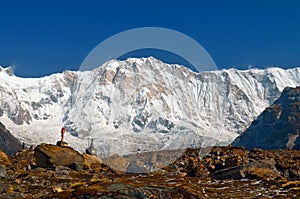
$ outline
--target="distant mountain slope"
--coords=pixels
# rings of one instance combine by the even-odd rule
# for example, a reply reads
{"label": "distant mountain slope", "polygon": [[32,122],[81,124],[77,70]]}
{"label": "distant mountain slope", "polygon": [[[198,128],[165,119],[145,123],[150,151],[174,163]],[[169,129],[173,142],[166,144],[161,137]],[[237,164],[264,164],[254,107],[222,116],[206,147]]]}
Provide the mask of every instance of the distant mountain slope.
{"label": "distant mountain slope", "polygon": [[227,144],[247,128],[250,122],[254,120],[263,110],[277,99],[284,87],[300,85],[300,68],[284,70],[279,68],[253,69],[242,71],[234,69],[196,73],[182,66],[166,64],[152,57],[139,59],[131,58],[125,61],[112,60],[91,71],[77,72],[68,71],[40,78],[22,78],[14,76],[11,70],[1,68],[0,77],[0,119],[14,134],[20,140],[30,144],[45,142],[55,144],[60,138],[60,128],[63,126],[67,127],[66,141],[73,147],[81,151],[87,147],[88,138],[94,138],[94,145],[99,155],[104,156],[115,154],[127,154],[132,152],[191,147],[199,147],[207,145]]}
{"label": "distant mountain slope", "polygon": [[245,146],[249,149],[255,148],[268,149],[300,149],[300,141],[299,137],[300,129],[300,87],[292,88],[287,86],[283,91],[280,97],[270,106],[264,110],[262,114],[259,115],[257,119],[253,121],[249,128],[237,138],[235,140],[233,143],[234,146]]}
{"label": "distant mountain slope", "polygon": [[22,149],[22,147],[21,142],[12,135],[0,121],[0,150],[4,152],[8,155],[12,155],[16,153],[18,150]]}

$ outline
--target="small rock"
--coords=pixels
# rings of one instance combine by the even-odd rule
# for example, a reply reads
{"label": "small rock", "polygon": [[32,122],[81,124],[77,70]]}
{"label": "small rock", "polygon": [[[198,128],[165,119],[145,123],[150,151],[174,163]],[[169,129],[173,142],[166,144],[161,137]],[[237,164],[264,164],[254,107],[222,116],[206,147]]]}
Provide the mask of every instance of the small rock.
{"label": "small rock", "polygon": [[1,193],[6,193],[8,191],[8,187],[9,188],[7,184],[2,184],[4,183],[0,182],[0,193],[3,194]]}
{"label": "small rock", "polygon": [[64,190],[60,187],[54,187],[53,190],[53,192],[58,192],[58,193],[63,191]]}
{"label": "small rock", "polygon": [[77,188],[81,186],[85,186],[86,184],[86,182],[77,182],[75,183],[70,185],[71,190],[72,189]]}
{"label": "small rock", "polygon": [[9,194],[14,192],[14,189],[12,185],[9,185],[6,193]]}
{"label": "small rock", "polygon": [[4,165],[0,165],[0,179],[7,179],[8,176],[6,171],[6,167]]}
{"label": "small rock", "polygon": [[15,179],[15,183],[20,184],[21,182],[21,180],[19,179]]}
{"label": "small rock", "polygon": [[69,175],[70,168],[63,166],[56,166],[55,169],[55,174],[58,175]]}
{"label": "small rock", "polygon": [[68,146],[68,143],[66,142],[58,141],[56,144],[56,146]]}

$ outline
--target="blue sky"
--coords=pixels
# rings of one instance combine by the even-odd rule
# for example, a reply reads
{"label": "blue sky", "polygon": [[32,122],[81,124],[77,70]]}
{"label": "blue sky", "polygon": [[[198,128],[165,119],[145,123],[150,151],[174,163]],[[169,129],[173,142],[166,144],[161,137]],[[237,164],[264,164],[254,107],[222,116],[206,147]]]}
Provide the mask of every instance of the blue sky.
{"label": "blue sky", "polygon": [[[273,1],[269,0],[251,1],[188,1],[165,0],[157,1],[120,1],[69,0],[15,1],[1,0],[0,5],[1,10],[0,15],[0,66],[15,65],[15,74],[25,77],[35,77],[47,75],[67,69],[77,70],[84,59],[91,50],[101,42],[111,36],[120,32],[134,28],[151,26],[169,28],[184,33],[199,42],[211,56],[219,68],[227,68],[231,67],[246,68],[250,65],[257,67],[278,66],[286,68],[300,65],[300,19],[299,8],[300,4],[297,0]],[[141,52],[137,55],[141,56]]]}

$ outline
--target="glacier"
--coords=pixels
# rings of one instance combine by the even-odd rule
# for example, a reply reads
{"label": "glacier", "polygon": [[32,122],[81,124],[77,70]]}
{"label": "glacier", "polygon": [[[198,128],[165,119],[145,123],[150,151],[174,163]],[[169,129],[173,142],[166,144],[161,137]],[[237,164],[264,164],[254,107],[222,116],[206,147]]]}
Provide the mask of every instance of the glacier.
{"label": "glacier", "polygon": [[264,109],[275,101],[286,86],[295,87],[300,84],[300,68],[294,68],[285,70],[280,68],[254,69],[244,70],[230,69],[215,71],[207,71],[196,73],[183,66],[174,64],[167,64],[152,57],[146,58],[130,58],[124,61],[112,60],[90,71],[68,71],[39,78],[23,78],[15,76],[10,68],[0,68],[0,120],[12,133],[15,137],[29,145],[35,145],[43,142],[55,144],[60,138],[60,127],[67,127],[66,141],[74,148],[80,151],[84,151],[90,139],[94,139],[94,145],[100,157],[105,157],[115,154],[123,155],[138,152],[218,145],[225,145],[230,143],[249,126],[249,125]]}

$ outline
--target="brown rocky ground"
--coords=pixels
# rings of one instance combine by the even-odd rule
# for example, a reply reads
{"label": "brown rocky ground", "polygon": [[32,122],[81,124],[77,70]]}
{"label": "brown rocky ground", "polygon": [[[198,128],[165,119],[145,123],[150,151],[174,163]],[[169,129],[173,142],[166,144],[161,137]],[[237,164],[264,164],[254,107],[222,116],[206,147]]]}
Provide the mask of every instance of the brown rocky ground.
{"label": "brown rocky ground", "polygon": [[[26,150],[20,151],[8,158],[0,152],[0,198],[300,198],[300,152],[296,150],[264,150],[254,149],[250,152],[242,147],[213,147],[209,153],[201,159],[199,156],[200,149],[187,149],[185,153],[173,163],[157,171],[140,174],[129,174],[123,171],[116,171],[107,166],[100,160],[80,154],[69,148],[46,145],[40,145],[35,150]],[[61,156],[64,151],[64,157]]]}

